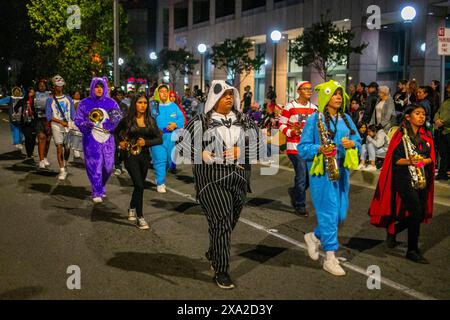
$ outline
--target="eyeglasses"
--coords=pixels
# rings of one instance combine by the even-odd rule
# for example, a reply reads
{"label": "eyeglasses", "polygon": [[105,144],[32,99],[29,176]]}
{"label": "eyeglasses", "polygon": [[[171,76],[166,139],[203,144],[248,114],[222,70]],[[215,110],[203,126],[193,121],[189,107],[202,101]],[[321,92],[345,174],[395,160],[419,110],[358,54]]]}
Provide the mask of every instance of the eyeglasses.
{"label": "eyeglasses", "polygon": [[300,90],[312,92],[314,90],[311,88],[300,88]]}

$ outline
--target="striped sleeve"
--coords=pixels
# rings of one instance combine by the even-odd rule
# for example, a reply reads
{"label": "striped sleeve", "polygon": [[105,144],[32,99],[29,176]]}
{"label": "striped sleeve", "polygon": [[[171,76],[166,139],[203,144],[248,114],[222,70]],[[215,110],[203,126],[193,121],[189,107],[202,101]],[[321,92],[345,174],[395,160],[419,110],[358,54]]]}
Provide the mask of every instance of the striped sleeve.
{"label": "striped sleeve", "polygon": [[282,132],[284,134],[288,137],[291,138],[292,136],[292,131],[293,130],[289,129],[288,123],[291,116],[291,111],[293,108],[292,104],[290,103],[283,108],[281,115],[279,119],[279,128]]}

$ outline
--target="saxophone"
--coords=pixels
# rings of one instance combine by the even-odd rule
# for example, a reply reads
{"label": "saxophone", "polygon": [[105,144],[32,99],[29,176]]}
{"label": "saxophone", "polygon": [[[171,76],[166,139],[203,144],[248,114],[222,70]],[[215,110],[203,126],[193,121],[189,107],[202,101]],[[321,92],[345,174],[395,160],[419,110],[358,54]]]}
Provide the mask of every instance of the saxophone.
{"label": "saxophone", "polygon": [[[335,181],[339,180],[339,167],[337,162],[336,155],[325,155],[324,153],[326,169],[328,176],[331,181]],[[318,122],[317,122],[321,144],[326,150],[330,150],[336,149],[336,145],[332,142],[328,135],[327,131],[322,120],[322,114],[319,113],[318,116]]]}
{"label": "saxophone", "polygon": [[[427,185],[424,167],[423,165],[419,167],[411,165],[408,167],[411,177],[411,183],[414,189],[421,190],[425,189]],[[416,152],[415,148],[411,141],[406,128],[403,128],[403,136],[402,138],[404,145],[406,156],[409,159],[418,159],[420,163],[424,158]]]}

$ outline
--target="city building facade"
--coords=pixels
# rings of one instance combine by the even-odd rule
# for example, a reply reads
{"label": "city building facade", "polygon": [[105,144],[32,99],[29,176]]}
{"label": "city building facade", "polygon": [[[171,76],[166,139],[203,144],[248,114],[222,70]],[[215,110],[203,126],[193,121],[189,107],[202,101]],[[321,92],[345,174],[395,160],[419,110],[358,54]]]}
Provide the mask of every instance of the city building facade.
{"label": "city building facade", "polygon": [[[331,72],[333,78],[346,83],[370,82],[377,81],[394,89],[398,80],[403,79],[404,50],[408,47],[410,53],[407,58],[408,74],[420,84],[427,84],[433,79],[439,80],[441,72],[441,58],[438,54],[438,28],[445,26],[448,21],[447,14],[450,1],[428,0],[402,1],[373,0],[190,0],[168,0],[168,45],[170,49],[186,48],[194,53],[198,59],[204,59],[203,78],[200,73],[200,64],[197,65],[193,75],[184,79],[184,85],[189,86],[200,85],[200,78],[204,87],[214,79],[227,79],[226,71],[216,69],[210,62],[208,55],[212,46],[225,40],[244,36],[254,43],[254,53],[265,53],[265,64],[261,69],[240,78],[240,92],[247,85],[251,85],[255,101],[263,104],[265,93],[269,85],[276,83],[278,103],[283,104],[295,97],[295,83],[300,80],[308,80],[316,84],[322,81],[318,73],[311,67],[299,66],[289,57],[288,50],[290,43],[314,23],[319,22],[321,15],[325,15],[340,27],[352,30],[355,35],[354,46],[364,42],[369,44],[362,55],[351,55],[346,65],[340,66]],[[404,6],[412,6],[416,9],[417,15],[408,27],[400,14]],[[278,29],[282,34],[282,38],[276,47],[277,51],[276,72],[274,72],[274,45],[269,34]],[[208,50],[202,56],[197,49],[198,45],[204,43]],[[406,29],[410,27],[410,39],[405,43]],[[367,25],[368,21],[375,21],[374,25]],[[378,9],[380,16],[376,16]]]}

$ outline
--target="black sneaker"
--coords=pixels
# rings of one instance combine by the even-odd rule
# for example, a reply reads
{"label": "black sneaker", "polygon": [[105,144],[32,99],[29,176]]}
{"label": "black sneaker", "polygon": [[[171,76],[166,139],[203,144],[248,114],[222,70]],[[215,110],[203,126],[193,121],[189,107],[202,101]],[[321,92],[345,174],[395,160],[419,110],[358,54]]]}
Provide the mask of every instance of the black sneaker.
{"label": "black sneaker", "polygon": [[305,208],[295,208],[295,213],[297,216],[304,217],[309,217],[309,213],[307,209]]}
{"label": "black sneaker", "polygon": [[396,237],[395,235],[387,234],[386,242],[386,246],[390,249],[392,249],[399,245],[399,242],[396,241]]}
{"label": "black sneaker", "polygon": [[224,272],[218,272],[220,273],[216,273],[214,279],[213,279],[220,288],[229,290],[235,288],[235,286],[232,281],[228,273]]}
{"label": "black sneaker", "polygon": [[412,261],[416,263],[423,264],[429,264],[429,261],[423,257],[419,250],[412,250],[407,252],[406,257],[407,259]]}

